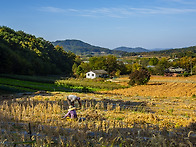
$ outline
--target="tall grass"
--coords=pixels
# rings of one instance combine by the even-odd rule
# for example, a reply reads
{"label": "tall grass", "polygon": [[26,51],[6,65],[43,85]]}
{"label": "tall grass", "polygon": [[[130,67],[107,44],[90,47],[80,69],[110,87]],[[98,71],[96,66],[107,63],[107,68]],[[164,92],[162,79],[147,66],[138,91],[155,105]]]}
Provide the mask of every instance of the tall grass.
{"label": "tall grass", "polygon": [[[122,106],[123,101],[113,101],[113,103],[108,101],[84,100],[82,102],[82,106],[81,110],[77,110],[78,116],[80,118],[86,118],[86,120],[70,120],[61,119],[68,107],[66,101],[62,100],[50,101],[42,96],[37,96],[35,97],[31,97],[9,100],[2,101],[0,107],[0,119],[1,117],[0,126],[0,145],[5,146],[23,145],[28,144],[34,146],[194,146],[195,120],[191,119],[189,121],[185,119],[183,123],[178,122],[179,126],[184,123],[184,127],[173,127],[177,124],[170,124],[172,120],[169,118],[162,119],[165,117],[141,111],[141,108],[132,110]],[[145,108],[145,105],[139,106]],[[137,115],[134,114],[138,111]]]}

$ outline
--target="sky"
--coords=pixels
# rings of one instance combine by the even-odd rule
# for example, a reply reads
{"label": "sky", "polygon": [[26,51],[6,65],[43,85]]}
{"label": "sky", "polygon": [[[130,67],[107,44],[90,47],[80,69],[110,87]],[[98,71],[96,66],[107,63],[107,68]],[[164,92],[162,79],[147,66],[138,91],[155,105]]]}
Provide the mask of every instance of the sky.
{"label": "sky", "polygon": [[16,31],[21,30],[29,34],[35,35],[37,37],[42,37],[46,40],[51,41],[71,39],[77,39],[93,45],[112,49],[123,46],[130,47],[142,47],[147,49],[164,48],[176,48],[187,47],[196,45],[196,0],[0,0],[0,26],[8,26]]}

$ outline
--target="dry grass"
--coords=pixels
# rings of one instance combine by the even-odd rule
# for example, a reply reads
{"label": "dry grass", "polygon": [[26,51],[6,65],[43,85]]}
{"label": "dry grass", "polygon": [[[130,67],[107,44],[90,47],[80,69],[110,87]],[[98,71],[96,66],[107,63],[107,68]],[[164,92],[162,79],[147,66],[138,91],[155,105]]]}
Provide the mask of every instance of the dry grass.
{"label": "dry grass", "polygon": [[186,82],[184,83],[191,82],[196,82],[196,75],[192,75],[194,76],[184,77],[170,77],[156,76],[151,76],[151,81],[160,81],[158,82],[165,81],[172,82],[176,81],[177,83],[177,81],[180,82]]}
{"label": "dry grass", "polygon": [[[185,98],[179,99],[172,99],[174,100],[159,98],[153,99],[142,97],[126,97],[108,94],[104,95],[96,94],[88,95],[90,94],[78,94],[82,99],[83,106],[81,110],[77,110],[78,116],[82,118],[86,118],[86,120],[81,122],[77,121],[62,120],[61,117],[68,107],[64,98],[69,94],[77,94],[75,93],[54,93],[51,95],[42,96],[40,95],[30,96],[9,101],[3,101],[0,108],[1,118],[1,129],[5,130],[0,132],[1,138],[0,142],[5,142],[4,145],[12,145],[15,143],[22,143],[30,142],[36,146],[46,145],[58,145],[62,146],[66,145],[71,146],[92,146],[90,145],[100,146],[104,145],[109,146],[121,145],[128,146],[131,144],[134,146],[163,145],[167,146],[173,142],[178,146],[180,143],[186,145],[196,143],[192,140],[195,134],[195,105],[190,105],[186,106],[181,104],[188,103]],[[28,134],[29,130],[28,123],[31,123],[32,134],[30,140]],[[165,106],[160,104],[161,101],[168,106]],[[161,105],[161,109],[156,109]],[[194,98],[191,102],[195,102]],[[181,136],[177,136],[180,132]],[[188,134],[191,136],[187,138]],[[177,110],[183,110],[181,111],[175,111]]]}
{"label": "dry grass", "polygon": [[[159,77],[152,77],[150,84],[143,86],[139,86],[117,91],[110,91],[104,94],[100,93],[65,93],[61,92],[45,93],[38,92],[33,95],[23,95],[16,99],[1,101],[0,108],[0,146],[23,146],[26,144],[33,146],[140,146],[194,146],[196,143],[196,98],[191,96],[191,95],[195,94],[195,83],[190,83],[187,78],[175,78],[180,82],[174,81],[174,78],[169,78],[159,79]],[[77,109],[78,117],[87,119],[83,121],[60,119],[67,111],[68,105],[67,107],[66,96],[70,94],[73,94],[81,97],[82,103],[82,109],[78,110]],[[192,82],[195,79],[189,78]],[[125,81],[126,79],[121,80]]]}
{"label": "dry grass", "polygon": [[126,96],[146,96],[163,97],[191,97],[195,95],[196,95],[196,84],[194,83],[179,83],[174,82],[170,83],[151,83],[147,85],[141,85],[124,89],[115,90],[109,91],[107,91],[107,93],[116,94],[122,94]]}
{"label": "dry grass", "polygon": [[[107,91],[107,93],[116,94],[121,94],[127,96],[143,96],[162,97],[189,97],[196,96],[196,76],[188,77],[187,78],[183,77],[168,77],[152,76],[149,83],[146,85],[141,85],[124,89],[115,90],[109,91]],[[123,78],[118,81],[122,81],[122,83],[126,83],[128,80],[128,78]]]}

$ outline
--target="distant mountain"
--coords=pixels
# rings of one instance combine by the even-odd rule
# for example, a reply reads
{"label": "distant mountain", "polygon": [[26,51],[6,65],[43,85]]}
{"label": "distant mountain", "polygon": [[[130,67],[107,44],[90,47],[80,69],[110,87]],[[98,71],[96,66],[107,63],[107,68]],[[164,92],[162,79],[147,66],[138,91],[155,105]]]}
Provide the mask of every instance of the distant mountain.
{"label": "distant mountain", "polygon": [[113,54],[120,55],[124,53],[124,51],[112,50],[105,48],[91,45],[82,41],[78,40],[59,40],[51,43],[55,46],[60,45],[58,46],[62,46],[65,51],[70,51],[78,55],[85,54],[94,54],[92,55],[101,54]]}
{"label": "distant mountain", "polygon": [[151,51],[140,47],[133,48],[125,47],[120,47],[113,49],[119,51],[132,52],[136,52],[134,53],[141,52],[147,52]]}
{"label": "distant mountain", "polygon": [[96,47],[89,44],[79,40],[57,40],[59,41],[51,42],[56,45],[61,45],[67,47],[82,47],[87,48],[94,47]]}
{"label": "distant mountain", "polygon": [[171,49],[156,51],[152,51],[149,53],[146,54],[156,55],[154,54],[158,55],[169,56],[173,55],[177,57],[185,57],[183,56],[195,57],[196,55],[196,46],[192,46],[188,47],[180,48]]}
{"label": "distant mountain", "polygon": [[172,48],[156,48],[152,49],[148,49],[151,51],[160,51],[174,49]]}
{"label": "distant mountain", "polygon": [[175,49],[163,49],[159,48],[155,49],[146,49],[139,47],[134,48],[124,47],[119,47],[112,50],[107,48],[96,46],[94,46],[92,45],[79,40],[59,40],[51,43],[55,46],[57,45],[62,46],[65,51],[70,51],[78,55],[106,55],[110,54],[126,56],[132,56],[140,54],[157,55],[161,55],[165,56],[166,55],[168,56],[172,54],[177,54],[180,56],[189,55],[187,54],[195,55],[196,51],[196,46],[183,48]]}

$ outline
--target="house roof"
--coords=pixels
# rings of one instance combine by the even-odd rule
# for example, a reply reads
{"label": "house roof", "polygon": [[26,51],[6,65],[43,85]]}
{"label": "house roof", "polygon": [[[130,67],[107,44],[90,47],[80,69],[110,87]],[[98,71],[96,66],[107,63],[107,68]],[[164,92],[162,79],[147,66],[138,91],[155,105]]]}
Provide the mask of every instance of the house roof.
{"label": "house roof", "polygon": [[91,71],[97,74],[106,74],[108,73],[104,70],[93,70]]}
{"label": "house roof", "polygon": [[167,69],[166,72],[175,73],[179,73],[185,71],[185,69],[181,68],[177,67],[179,68],[171,67]]}

